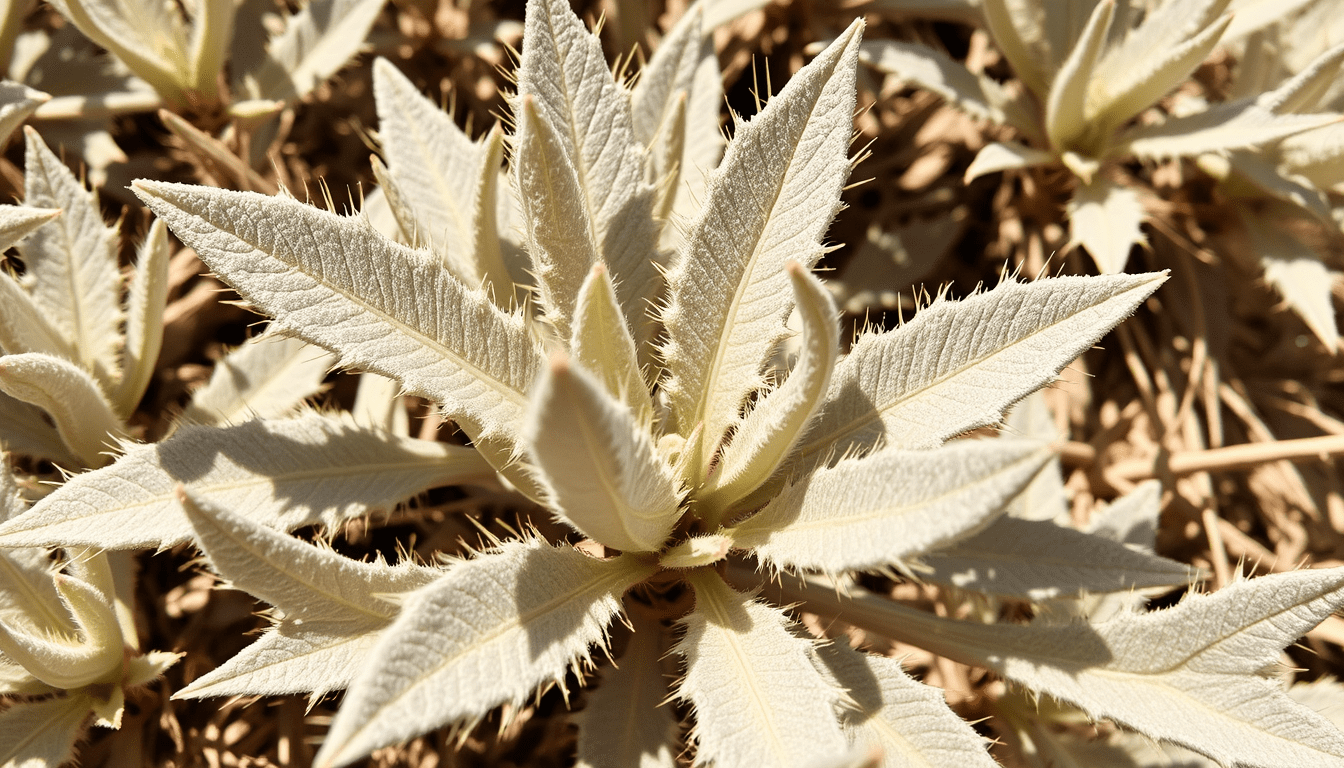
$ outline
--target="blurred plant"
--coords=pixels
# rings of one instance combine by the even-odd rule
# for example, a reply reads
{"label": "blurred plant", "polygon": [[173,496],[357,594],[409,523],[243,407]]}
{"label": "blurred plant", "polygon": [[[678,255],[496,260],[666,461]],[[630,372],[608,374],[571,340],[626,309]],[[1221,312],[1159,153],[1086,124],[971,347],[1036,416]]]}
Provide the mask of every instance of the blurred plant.
{"label": "blurred plant", "polygon": [[1122,271],[1133,245],[1144,241],[1140,226],[1145,214],[1141,192],[1115,168],[1128,158],[1145,161],[1260,148],[1297,133],[1338,121],[1338,117],[1278,111],[1260,95],[1214,106],[1197,114],[1134,121],[1188,77],[1214,48],[1232,21],[1226,0],[1169,0],[1150,12],[1126,0],[1071,0],[1067,2],[1023,2],[987,0],[980,5],[985,27],[1018,79],[1005,85],[970,71],[941,52],[919,45],[887,41],[865,42],[864,59],[875,67],[932,90],[975,117],[1013,128],[1027,143],[1009,139],[985,145],[965,173],[965,181],[998,171],[1058,163],[1078,178],[1068,209],[1072,243],[1083,245],[1104,274]]}

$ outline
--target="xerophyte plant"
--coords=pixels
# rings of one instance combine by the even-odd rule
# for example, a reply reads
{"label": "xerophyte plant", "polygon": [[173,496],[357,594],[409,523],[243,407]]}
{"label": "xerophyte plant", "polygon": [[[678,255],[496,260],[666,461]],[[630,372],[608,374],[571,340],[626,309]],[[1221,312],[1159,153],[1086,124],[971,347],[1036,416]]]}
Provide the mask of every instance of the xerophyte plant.
{"label": "xerophyte plant", "polygon": [[[562,0],[530,0],[517,79],[509,175],[518,206],[496,205],[502,132],[471,143],[384,61],[376,66],[387,199],[413,248],[379,236],[363,218],[322,211],[293,199],[142,180],[134,188],[158,217],[281,330],[332,351],[341,367],[379,373],[438,406],[470,438],[472,448],[409,439],[321,413],[182,429],[158,446],[129,445],[112,465],[78,476],[0,528],[0,545],[127,548],[195,543],[221,577],[276,607],[274,627],[236,657],[177,693],[179,697],[347,692],[315,763],[338,767],[441,726],[470,727],[502,704],[514,712],[539,690],[587,673],[621,616],[632,630],[616,664],[603,668],[579,715],[578,761],[585,766],[675,765],[679,713],[690,717],[694,762],[722,766],[861,764],[994,765],[981,736],[894,660],[807,636],[789,614],[823,614],[988,670],[1014,685],[1155,738],[1185,745],[1228,766],[1344,765],[1344,736],[1259,674],[1285,646],[1344,603],[1344,570],[1266,576],[1146,614],[1132,598],[1102,612],[1083,596],[1187,585],[1195,572],[1112,539],[1007,510],[1052,455],[1048,444],[1024,438],[952,439],[999,422],[1007,408],[1041,386],[1143,302],[1166,278],[1161,273],[1010,281],[960,302],[939,298],[898,329],[865,331],[843,355],[835,305],[813,274],[847,177],[862,22],[855,22],[749,121],[738,118],[722,160],[695,165],[688,136],[701,135],[705,57],[696,8],[666,38],[633,89],[611,75],[597,42]],[[444,483],[487,481],[495,473],[583,541],[550,541],[534,530],[434,564],[358,562],[286,533],[305,524],[337,525]],[[875,570],[1014,601],[1075,600],[1075,608],[1020,625],[941,617],[866,591],[848,576]],[[517,308],[513,288],[522,276],[500,224],[518,219],[533,300]],[[704,188],[665,251],[665,215],[678,210],[677,177]],[[796,361],[772,364],[795,308],[803,326]],[[670,688],[658,670],[671,652],[682,675]],[[1155,519],[1155,491],[1124,503]]]}
{"label": "xerophyte plant", "polygon": [[[1215,48],[1234,21],[1227,0],[1168,0],[1151,8],[1124,0],[1032,1],[986,0],[981,6],[983,24],[1018,80],[1003,85],[927,47],[889,40],[865,43],[865,58],[877,69],[898,75],[939,94],[970,115],[1014,129],[1021,138],[992,142],[982,149],[965,173],[965,181],[1004,170],[1062,164],[1078,181],[1067,210],[1073,244],[1083,245],[1102,273],[1122,272],[1133,245],[1144,242],[1141,226],[1145,213],[1141,193],[1116,170],[1121,161],[1152,161],[1266,148],[1289,136],[1338,121],[1338,114],[1302,114],[1281,107],[1273,93],[1259,93],[1187,115],[1164,115],[1153,121],[1134,121],[1182,83]],[[1263,14],[1252,14],[1261,27],[1274,19]],[[1244,23],[1237,33],[1242,36],[1256,29]]]}

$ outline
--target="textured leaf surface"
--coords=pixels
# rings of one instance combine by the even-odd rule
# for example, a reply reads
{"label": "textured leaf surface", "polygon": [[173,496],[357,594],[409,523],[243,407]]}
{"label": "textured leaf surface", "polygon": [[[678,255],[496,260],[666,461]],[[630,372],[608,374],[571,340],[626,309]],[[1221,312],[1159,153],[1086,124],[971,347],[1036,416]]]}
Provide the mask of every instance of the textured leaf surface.
{"label": "textured leaf surface", "polygon": [[918,682],[905,673],[897,659],[858,652],[850,648],[841,640],[818,649],[823,671],[832,675],[838,687],[846,689],[855,706],[844,717],[846,730],[857,743],[878,747],[884,756],[879,765],[885,768],[940,768],[945,765],[965,768],[993,768],[998,765],[987,753],[984,740],[968,723],[949,708],[942,690]]}
{"label": "textured leaf surface", "polygon": [[36,702],[14,704],[0,713],[0,768],[43,768],[62,765],[73,757],[74,743],[81,733],[92,703],[88,696],[76,695],[63,698],[54,698]]}
{"label": "textured leaf surface", "polygon": [[607,626],[618,612],[623,591],[653,573],[653,569],[625,556],[607,561],[595,560],[567,546],[551,547],[538,540],[507,542],[494,550],[455,564],[441,578],[405,598],[399,618],[385,632],[370,655],[372,659],[352,684],[314,764],[341,767],[377,749],[446,724],[480,719],[488,710],[503,703],[521,704],[538,685],[562,680],[570,666],[589,658],[591,644],[603,642]]}
{"label": "textured leaf surface", "polygon": [[814,663],[812,643],[793,635],[788,628],[790,622],[781,610],[757,601],[728,587],[715,572],[702,569],[690,572],[689,578],[695,589],[696,609],[681,621],[686,633],[673,650],[686,659],[686,671],[676,695],[695,708],[696,725],[692,737],[696,745],[695,764],[727,766],[801,766],[844,753],[848,745],[836,718],[846,694],[821,674]]}
{"label": "textured leaf surface", "polygon": [[[1324,569],[1271,575],[1233,584],[1211,595],[1193,595],[1172,609],[1144,614],[1122,613],[1106,623],[1058,625],[984,625],[943,619],[869,595],[832,601],[852,622],[922,646],[948,657],[987,667],[1010,681],[1074,704],[1096,718],[1106,717],[1152,737],[1183,745],[1225,764],[1277,768],[1344,766],[1344,735],[1322,716],[1291,700],[1276,681],[1260,674],[1279,659],[1280,650],[1344,604],[1344,569]],[[808,589],[809,601],[831,601],[832,586]]]}
{"label": "textured leaf surface", "polygon": [[63,214],[48,225],[35,230],[20,246],[33,299],[76,350],[79,362],[101,379],[110,381],[118,366],[121,279],[117,269],[115,238],[104,224],[93,198],[65,165],[46,146],[32,128],[26,129],[25,180],[25,204],[32,207],[61,209]]}
{"label": "textured leaf surface", "polygon": [[934,570],[922,577],[966,589],[1033,600],[1039,600],[1088,592],[1098,594],[1161,586],[1182,586],[1198,579],[1198,571],[1178,562],[1129,549],[1116,541],[1065,528],[1049,521],[1032,521],[1006,517],[996,520],[980,533],[930,554],[924,561]]}
{"label": "textured leaf surface", "polygon": [[121,370],[122,378],[117,385],[114,400],[119,413],[126,419],[132,414],[153,377],[162,343],[164,328],[163,319],[168,289],[170,250],[166,225],[161,220],[155,220],[138,251],[135,268],[127,300],[126,344],[123,350]]}
{"label": "textured leaf surface", "polygon": [[669,277],[670,300],[662,315],[670,338],[662,351],[671,374],[667,387],[678,431],[688,434],[703,421],[704,444],[697,458],[701,474],[721,435],[735,421],[745,396],[762,384],[761,371],[771,350],[786,332],[784,321],[791,307],[784,264],[791,259],[809,269],[822,253],[821,239],[839,206],[839,192],[848,173],[847,150],[852,127],[855,67],[862,22],[858,22],[805,68],[751,121],[740,126],[718,172],[712,177],[700,218],[694,223]]}
{"label": "textured leaf surface", "polygon": [[626,649],[617,662],[601,671],[598,687],[587,694],[587,705],[576,719],[579,727],[577,751],[579,768],[673,768],[676,764],[678,727],[673,710],[663,704],[667,697],[670,680],[662,671],[662,659],[666,652],[666,643],[657,621],[636,615],[630,617],[634,630]]}
{"label": "textured leaf surface", "polygon": [[316,696],[348,685],[381,629],[391,623],[399,607],[388,597],[424,586],[440,574],[435,570],[407,562],[394,567],[381,562],[360,562],[262,526],[248,518],[188,495],[182,502],[199,546],[214,569],[232,585],[282,610],[284,619],[253,645],[175,695],[185,697],[252,694],[257,695],[310,692]]}
{"label": "textured leaf surface", "polygon": [[828,572],[880,568],[902,563],[977,532],[989,523],[1049,459],[1049,452],[1033,441],[992,440],[955,443],[932,451],[908,451],[890,448],[862,458],[845,460],[833,467],[819,469],[789,487],[734,532],[735,546],[751,548],[757,556],[777,568],[820,569]]}
{"label": "textured leaf surface", "polygon": [[37,108],[51,99],[50,95],[13,81],[4,80],[0,82],[0,146],[7,144],[11,135]]}
{"label": "textured leaf surface", "polygon": [[996,422],[1009,405],[1051,381],[1059,371],[1127,315],[1166,279],[1163,273],[1095,278],[1057,278],[1026,284],[1010,282],[959,302],[940,300],[918,313],[913,321],[889,332],[863,335],[837,367],[826,400],[794,456],[810,465],[832,454],[884,444],[913,449],[930,448],[957,434]]}
{"label": "textured leaf surface", "polygon": [[73,360],[77,355],[61,331],[53,326],[42,309],[34,301],[18,280],[6,272],[0,271],[0,351],[15,354],[34,352]]}
{"label": "textured leaf surface", "polygon": [[181,415],[185,420],[202,425],[232,425],[256,418],[272,418],[284,416],[299,408],[305,399],[319,391],[324,377],[335,364],[335,356],[323,349],[296,338],[264,334],[250,340],[221,359],[216,365],[207,384],[193,393],[192,399]]}
{"label": "textured leaf surface", "polygon": [[[60,215],[61,211],[24,205],[0,205],[0,247],[7,249],[36,229],[49,222]],[[0,81],[0,93],[2,93],[4,84]]]}
{"label": "textured leaf surface", "polygon": [[997,90],[996,84],[979,78],[949,56],[926,46],[889,40],[871,40],[863,43],[860,49],[860,56],[865,63],[881,71],[899,76],[937,94],[971,116],[997,123],[1004,123],[1005,117],[998,105],[1001,94],[991,95],[988,91]]}
{"label": "textured leaf surface", "polygon": [[589,374],[557,354],[539,385],[523,438],[547,492],[553,513],[588,537],[618,550],[640,552],[656,551],[669,536],[679,516],[679,489],[671,469],[657,453],[648,427]]}
{"label": "textured leaf surface", "polygon": [[608,393],[628,406],[639,424],[651,426],[653,419],[653,404],[641,371],[638,351],[630,331],[626,325],[609,273],[602,265],[593,268],[578,294],[570,351],[576,361],[604,385]]}
{"label": "textured leaf surface", "polygon": [[118,461],[100,471],[78,475],[18,518],[0,527],[0,546],[47,546],[85,544],[110,549],[171,546],[191,539],[192,529],[173,495],[176,484],[184,483],[203,500],[243,513],[258,523],[283,530],[313,524],[331,525],[374,510],[385,509],[427,488],[492,474],[474,449],[397,437],[355,426],[342,419],[309,414],[293,420],[260,420],[222,429],[185,426],[160,444],[130,446]]}
{"label": "textured leaf surface", "polygon": [[1340,116],[1331,114],[1299,115],[1295,114],[1277,115],[1253,102],[1235,102],[1216,105],[1203,112],[1181,117],[1174,117],[1150,126],[1138,126],[1122,134],[1111,154],[1116,157],[1130,154],[1141,159],[1156,160],[1214,152],[1260,147],[1302,132],[1340,122]]}
{"label": "textured leaf surface", "polygon": [[401,381],[408,391],[438,402],[474,437],[512,437],[522,420],[527,391],[542,359],[520,316],[504,314],[480,291],[469,291],[427,255],[385,240],[360,219],[337,216],[291,200],[182,185],[137,181],[135,190],[152,209],[219,274],[249,300],[274,316],[279,327],[338,353],[342,366],[373,370]]}
{"label": "textured leaf surface", "polygon": [[1265,279],[1281,296],[1332,353],[1338,349],[1339,337],[1331,288],[1331,275],[1320,255],[1295,238],[1249,211],[1241,211],[1241,222],[1248,232],[1253,252],[1259,256]]}
{"label": "textured leaf surface", "polygon": [[107,453],[126,435],[122,424],[96,381],[84,370],[62,358],[36,353],[0,356],[0,390],[12,397],[40,408],[50,416],[61,438],[86,467],[98,467],[108,462]]}
{"label": "textured leaf surface", "polygon": [[1057,158],[1053,153],[1025,146],[1016,142],[993,142],[981,149],[966,170],[962,180],[967,183],[981,176],[1001,171],[1055,162]]}
{"label": "textured leaf surface", "polygon": [[[654,264],[659,233],[651,215],[655,189],[644,181],[643,149],[634,136],[629,100],[608,69],[599,40],[585,29],[566,0],[529,0],[526,14],[523,51],[517,76],[519,100],[532,96],[538,113],[553,130],[559,149],[572,166],[580,196],[576,201],[588,215],[585,229],[597,253],[611,271],[628,320],[638,339],[648,339],[645,301],[652,297],[660,283]],[[575,290],[586,275],[591,263],[563,265],[576,272]]]}

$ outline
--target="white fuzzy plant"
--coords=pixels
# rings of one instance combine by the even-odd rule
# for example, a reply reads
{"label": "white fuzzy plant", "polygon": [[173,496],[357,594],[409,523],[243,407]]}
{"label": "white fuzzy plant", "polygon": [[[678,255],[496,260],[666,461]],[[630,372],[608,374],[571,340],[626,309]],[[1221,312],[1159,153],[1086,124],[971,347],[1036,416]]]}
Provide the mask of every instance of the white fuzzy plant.
{"label": "white fuzzy plant", "polygon": [[964,174],[967,182],[992,172],[1060,164],[1078,179],[1067,209],[1072,243],[1084,247],[1102,273],[1122,272],[1134,244],[1145,242],[1141,228],[1145,213],[1141,191],[1114,171],[1120,163],[1264,149],[1285,138],[1339,121],[1337,114],[1302,114],[1280,107],[1272,93],[1258,93],[1193,114],[1135,120],[1184,82],[1226,35],[1243,36],[1275,20],[1263,7],[1242,17],[1226,12],[1232,0],[1165,0],[1157,4],[1123,0],[984,0],[979,7],[982,24],[1012,69],[1017,81],[1005,85],[968,69],[945,54],[921,45],[884,40],[866,42],[863,55],[868,64],[937,93],[971,116],[1014,129],[1019,138],[993,142],[982,148]]}
{"label": "white fuzzy plant", "polygon": [[[1020,599],[1068,598],[1188,584],[1190,568],[1008,508],[1052,455],[1041,441],[951,438],[993,423],[1141,304],[1166,279],[1160,273],[1009,282],[960,302],[937,300],[900,328],[864,334],[842,355],[836,307],[812,273],[848,174],[861,24],[856,22],[749,121],[740,120],[718,161],[716,65],[694,8],[665,39],[633,89],[614,79],[597,42],[562,0],[530,0],[518,79],[510,176],[518,206],[499,194],[500,131],[472,143],[385,61],[374,67],[389,203],[420,249],[385,239],[367,223],[283,198],[142,180],[134,188],[162,220],[281,330],[332,351],[341,367],[378,373],[436,404],[472,439],[473,449],[407,439],[334,417],[259,418],[229,427],[187,426],[156,447],[128,445],[114,464],[76,477],[0,528],[0,545],[132,548],[195,543],[221,577],[276,607],[276,624],[245,651],[176,694],[185,697],[347,692],[315,763],[335,767],[442,726],[470,726],[503,704],[515,708],[588,666],[622,613],[634,631],[616,664],[602,669],[579,717],[578,761],[585,766],[673,766],[683,750],[669,693],[689,711],[694,762],[729,767],[859,764],[994,766],[982,737],[896,661],[809,638],[789,615],[815,611],[992,671],[1012,684],[1232,766],[1344,766],[1344,736],[1261,674],[1285,646],[1344,604],[1344,569],[1298,572],[1239,582],[1213,595],[1192,595],[1170,610],[1143,612],[1136,601],[1071,621],[994,625],[937,616],[840,583],[854,570],[921,571],[930,581]],[[432,565],[357,562],[286,534],[299,525],[335,525],[434,486],[497,474],[588,543],[578,546],[530,534]],[[536,314],[513,308],[512,221],[520,227]],[[803,323],[797,359],[786,372],[768,369],[795,306]],[[752,593],[781,571],[788,608]],[[683,669],[670,690],[659,661],[671,652]],[[686,216],[676,236],[663,235],[667,211]],[[703,192],[682,197],[680,178]]]}

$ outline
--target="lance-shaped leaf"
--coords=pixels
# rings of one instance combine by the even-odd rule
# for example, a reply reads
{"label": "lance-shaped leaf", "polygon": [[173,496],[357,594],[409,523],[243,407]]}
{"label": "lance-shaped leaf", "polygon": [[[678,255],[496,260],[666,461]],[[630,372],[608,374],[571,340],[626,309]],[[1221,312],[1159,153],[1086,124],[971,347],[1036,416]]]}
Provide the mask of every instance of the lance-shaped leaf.
{"label": "lance-shaped leaf", "polygon": [[1263,107],[1277,113],[1307,112],[1318,111],[1318,102],[1330,89],[1344,65],[1344,43],[1339,43],[1319,55],[1305,68],[1273,90],[1258,97],[1257,102]]}
{"label": "lance-shaped leaf", "polygon": [[189,88],[209,99],[217,98],[217,91],[221,73],[228,55],[233,34],[236,7],[228,3],[207,3],[190,7],[193,11],[192,26],[189,44]]}
{"label": "lance-shaped leaf", "polygon": [[1103,177],[1096,177],[1089,183],[1080,184],[1068,206],[1071,241],[1084,247],[1102,274],[1114,274],[1122,272],[1134,245],[1146,242],[1140,228],[1145,215],[1140,195],[1134,190]]}
{"label": "lance-shaped leaf", "polygon": [[652,56],[640,72],[639,79],[630,95],[633,132],[639,141],[649,145],[666,121],[673,108],[679,93],[689,94],[693,89],[696,70],[700,60],[703,39],[702,30],[704,2],[692,6],[663,38]]}
{"label": "lance-shaped leaf", "polygon": [[[0,620],[21,620],[45,629],[72,634],[76,630],[55,588],[52,560],[44,548],[20,548],[0,551]],[[6,462],[0,461],[0,523],[20,515],[25,507],[18,494],[13,475]]]}
{"label": "lance-shaped leaf", "polygon": [[382,747],[450,723],[475,722],[501,703],[521,704],[540,684],[561,683],[571,666],[589,661],[592,644],[604,642],[607,626],[620,610],[620,599],[625,590],[651,575],[655,569],[627,555],[605,561],[593,559],[567,546],[552,547],[537,539],[505,543],[470,560],[455,563],[444,576],[405,598],[400,615],[381,636],[366,665],[354,681],[314,763],[325,768],[338,768]]}
{"label": "lance-shaped leaf", "polygon": [[618,550],[644,552],[658,550],[671,532],[679,516],[679,496],[676,478],[656,450],[648,426],[581,368],[575,367],[559,352],[538,385],[530,418],[524,430],[524,442],[546,490],[549,506],[557,517],[588,537]]}
{"label": "lance-shaped leaf", "polygon": [[127,437],[123,425],[94,379],[84,370],[64,359],[39,353],[27,353],[0,357],[0,390],[12,397],[40,408],[50,416],[64,442],[87,467],[96,467],[106,463],[108,458],[105,454],[119,441]]}
{"label": "lance-shaped leaf", "polygon": [[324,377],[335,363],[335,356],[300,339],[267,333],[252,339],[223,357],[216,365],[207,384],[193,393],[191,401],[183,411],[182,418],[196,424],[221,426],[240,423],[255,418],[273,418],[287,415],[300,407],[305,399],[319,391]]}
{"label": "lance-shaped leaf", "polygon": [[[837,598],[833,585],[819,584],[804,589],[810,606],[824,612],[842,609],[847,621],[894,639],[917,644],[954,660],[986,667],[1008,680],[1078,706],[1092,718],[1108,718],[1153,738],[1181,744],[1225,764],[1261,768],[1344,767],[1344,734],[1321,715],[1291,700],[1276,681],[1261,674],[1279,660],[1281,649],[1344,605],[1344,568],[1276,574],[1237,582],[1213,594],[1190,596],[1172,609],[1143,614],[1121,613],[1106,623],[1057,625],[988,625],[944,619],[866,593]],[[785,599],[801,597],[785,584]]]}
{"label": "lance-shaped leaf", "polygon": [[292,420],[257,420],[226,428],[184,426],[161,444],[128,446],[124,455],[102,471],[79,474],[22,515],[0,527],[0,546],[63,546],[82,544],[108,549],[166,547],[189,540],[193,531],[174,495],[175,485],[186,482],[199,498],[243,514],[261,525],[287,530],[312,523],[333,526],[347,519],[392,506],[430,487],[494,476],[480,456],[469,448],[393,436],[356,426],[344,419],[310,413]]}
{"label": "lance-shaped leaf", "polygon": [[[60,215],[61,210],[32,207],[25,205],[0,205],[0,247],[7,249],[36,229]],[[4,83],[0,83],[1,90]]]}
{"label": "lance-shaped leaf", "polygon": [[792,260],[809,269],[822,254],[821,238],[839,207],[839,193],[849,170],[846,154],[852,129],[855,72],[862,21],[855,21],[841,37],[801,70],[755,118],[739,127],[720,168],[711,181],[703,207],[668,277],[669,299],[662,315],[669,337],[661,351],[672,377],[666,383],[677,429],[686,435],[703,422],[703,436],[692,470],[702,476],[721,436],[735,422],[746,395],[763,385],[762,369],[772,349],[787,332],[785,321],[793,302],[780,299],[788,294],[785,263]]}
{"label": "lance-shaped leaf", "polygon": [[255,78],[255,86],[247,89],[256,98],[291,101],[303,98],[319,84],[337,72],[362,46],[385,0],[313,0],[297,13],[287,18],[282,33],[271,40],[267,50],[267,57],[255,73],[249,73],[249,79]]}
{"label": "lance-shaped leaf", "polygon": [[134,20],[127,18],[123,4],[96,0],[55,0],[52,5],[89,39],[111,52],[137,76],[149,83],[161,96],[179,105],[185,105],[188,101],[183,89],[191,73],[179,29],[169,29],[163,16],[177,11],[176,6],[165,6],[151,2],[126,4],[139,11]]}
{"label": "lance-shaped leaf", "polygon": [[933,571],[923,574],[925,579],[966,589],[1036,601],[1086,592],[1100,594],[1152,587],[1182,586],[1198,579],[1200,572],[1176,561],[1133,550],[1116,541],[1059,526],[1051,521],[1034,521],[1001,517],[981,532],[928,555],[924,561]]}
{"label": "lance-shaped leaf", "polygon": [[799,766],[844,753],[848,745],[838,722],[838,710],[846,700],[843,690],[826,679],[816,667],[812,642],[795,636],[788,628],[791,622],[782,611],[729,588],[717,573],[707,568],[690,571],[687,577],[695,589],[695,610],[680,621],[686,632],[674,650],[686,659],[686,671],[676,695],[694,708],[696,724],[691,736],[696,746],[695,763],[728,766]]}
{"label": "lance-shaped leaf", "polygon": [[76,354],[60,331],[51,324],[46,315],[16,278],[0,269],[0,350],[12,354],[35,352],[68,359],[76,358]]}
{"label": "lance-shaped leaf", "polygon": [[1099,127],[1105,131],[1105,125],[1097,126],[1086,113],[1087,97],[1094,70],[1114,17],[1115,3],[1105,0],[1095,6],[1081,35],[1056,74],[1047,99],[1045,124],[1050,143],[1059,151],[1075,149],[1091,155],[1095,150],[1093,146],[1080,146],[1081,141]]}
{"label": "lance-shaped leaf", "polygon": [[1343,118],[1334,114],[1275,114],[1251,100],[1215,105],[1207,110],[1187,116],[1173,117],[1153,125],[1141,125],[1124,132],[1109,153],[1113,156],[1131,155],[1146,160],[1155,160],[1213,152],[1260,147],[1296,134],[1340,122]]}
{"label": "lance-shaped leaf", "polygon": [[664,634],[656,619],[633,613],[628,617],[634,630],[626,649],[617,662],[601,671],[599,686],[587,694],[587,704],[576,718],[578,729],[578,768],[674,768],[679,747],[677,723],[672,707],[665,706],[670,680],[662,672],[662,660],[667,650]]}
{"label": "lance-shaped leaf", "polygon": [[121,278],[117,269],[114,234],[104,225],[97,204],[71,171],[48,149],[34,130],[26,127],[25,182],[25,204],[30,206],[61,209],[63,215],[32,233],[19,247],[34,301],[75,348],[80,363],[103,380],[111,381],[111,373],[118,369]]}
{"label": "lance-shaped leaf", "polygon": [[[607,67],[598,38],[587,31],[566,0],[529,0],[526,15],[523,52],[517,74],[519,99],[533,98],[537,113],[553,130],[556,145],[573,169],[580,195],[577,201],[588,216],[582,228],[602,260],[611,270],[628,321],[640,341],[648,340],[652,331],[645,306],[661,284],[655,265],[659,232],[651,215],[655,189],[644,181],[644,152],[633,131],[629,100]],[[560,268],[572,272],[575,291],[593,262],[560,264]],[[547,307],[552,311],[562,311],[564,307]]]}
{"label": "lance-shaped leaf", "polygon": [[844,713],[845,729],[858,744],[880,748],[884,760],[877,765],[889,768],[928,766],[957,766],[965,768],[995,768],[998,764],[988,755],[984,739],[964,720],[949,708],[942,690],[918,682],[905,673],[898,659],[857,652],[841,640],[818,649],[822,671],[831,675],[836,685],[846,690],[853,703],[853,709]]}
{"label": "lance-shaped leaf", "polygon": [[1168,2],[1148,16],[1138,28],[1132,31],[1117,45],[1111,47],[1098,64],[1086,96],[1085,116],[1090,120],[1098,122],[1107,133],[1150,106],[1185,79],[1210,53],[1231,20],[1231,15],[1220,16],[1230,0],[1188,0],[1184,2]]}
{"label": "lance-shaped leaf", "polygon": [[14,130],[40,106],[51,99],[50,95],[10,80],[0,80],[0,146],[6,145]]}
{"label": "lance-shaped leaf", "polygon": [[700,514],[708,517],[745,496],[769,478],[792,449],[825,393],[839,352],[837,310],[826,288],[795,261],[786,265],[802,320],[803,342],[798,359],[785,382],[760,400],[742,422],[705,487],[697,490],[696,497]]}
{"label": "lance-shaped leaf", "polygon": [[19,625],[8,618],[0,623],[0,652],[23,667],[36,678],[56,688],[73,689],[97,682],[108,682],[119,676],[123,659],[123,642],[110,599],[99,590],[84,581],[67,576],[55,575],[56,589],[76,628],[75,636],[54,633],[47,627]]}
{"label": "lance-shaped leaf", "polygon": [[971,73],[965,66],[942,53],[926,46],[889,40],[872,40],[862,43],[859,56],[867,64],[880,71],[898,76],[936,94],[972,117],[1002,124],[1006,119],[1000,104],[1004,98],[996,83]]}
{"label": "lance-shaped leaf", "polygon": [[86,694],[33,702],[15,703],[0,713],[0,766],[27,768],[31,766],[56,766],[65,764],[73,758],[75,742],[84,730],[84,723],[94,702]]}
{"label": "lance-shaped leaf", "polygon": [[966,184],[981,176],[1001,171],[1051,163],[1058,159],[1053,153],[1033,148],[1014,142],[993,142],[981,149],[966,170],[962,180]]}
{"label": "lance-shaped leaf", "polygon": [[602,265],[595,265],[580,290],[576,305],[570,351],[576,361],[603,383],[608,393],[626,405],[634,415],[637,423],[648,426],[653,420],[653,405],[648,388],[640,371],[638,352],[621,310],[608,272]]}
{"label": "lance-shaped leaf", "polygon": [[432,246],[458,278],[471,287],[490,282],[498,296],[512,298],[512,282],[503,264],[494,216],[495,186],[500,165],[498,149],[502,147],[502,133],[493,130],[482,141],[473,142],[456,124],[451,116],[423,96],[391,62],[379,57],[373,65],[374,89],[380,128],[380,137],[389,175],[413,216],[413,228],[404,234]]}
{"label": "lance-shaped leaf", "polygon": [[123,351],[121,369],[122,377],[116,388],[115,398],[118,411],[123,417],[130,417],[152,379],[162,342],[164,325],[163,320],[168,288],[169,261],[171,255],[166,226],[161,220],[155,220],[138,252],[134,276],[131,283],[127,305],[126,345]]}
{"label": "lance-shaped leaf", "polygon": [[989,524],[1026,485],[1050,457],[1050,451],[1034,441],[991,440],[958,442],[932,451],[912,451],[890,448],[862,458],[845,460],[831,468],[819,469],[783,490],[768,506],[731,532],[737,547],[749,548],[774,568],[817,569],[829,572],[881,568],[906,562],[977,532]]}
{"label": "lance-shaped leaf", "polygon": [[509,315],[496,308],[482,291],[469,291],[426,254],[387,241],[360,218],[338,216],[288,199],[141,180],[134,190],[218,274],[230,282],[245,298],[274,316],[279,327],[337,353],[343,366],[374,371],[402,381],[408,392],[436,401],[474,438],[512,439],[522,421],[526,393],[543,360],[520,315]]}
{"label": "lance-shaped leaf", "polygon": [[[716,169],[723,155],[725,140],[720,124],[720,112],[724,102],[722,76],[711,35],[701,38],[699,55],[686,105],[686,123],[682,157],[678,168],[679,182],[672,210],[673,219],[682,223],[693,220],[702,201],[709,174]],[[682,230],[679,226],[664,226],[663,241],[668,246],[679,246]]]}
{"label": "lance-shaped leaf", "polygon": [[408,562],[396,566],[356,561],[257,524],[253,520],[197,498],[184,489],[179,499],[195,533],[196,541],[215,571],[235,587],[282,610],[284,618],[252,645],[212,672],[197,679],[174,696],[182,698],[229,695],[276,695],[309,692],[315,697],[349,685],[379,634],[399,612],[394,597],[430,583],[440,572]]}
{"label": "lance-shaped leaf", "polygon": [[537,109],[535,98],[529,93],[521,97],[517,113],[515,181],[526,226],[526,236],[544,319],[552,325],[561,338],[568,336],[581,286],[592,268],[603,264],[599,243],[590,228],[591,215],[586,206],[582,180],[564,148],[562,139],[544,114]]}
{"label": "lance-shaped leaf", "polygon": [[897,330],[862,336],[834,373],[827,398],[795,455],[798,465],[809,465],[849,450],[869,448],[885,443],[911,449],[930,448],[957,434],[996,422],[1008,406],[1051,381],[1058,372],[1127,315],[1167,278],[1162,273],[1094,278],[1056,278],[1025,284],[1009,282],[959,302],[937,300]]}
{"label": "lance-shaped leaf", "polygon": [[1324,127],[1296,134],[1287,138],[1278,147],[1284,171],[1303,177],[1320,189],[1328,189],[1344,183],[1344,123],[1334,123]]}

